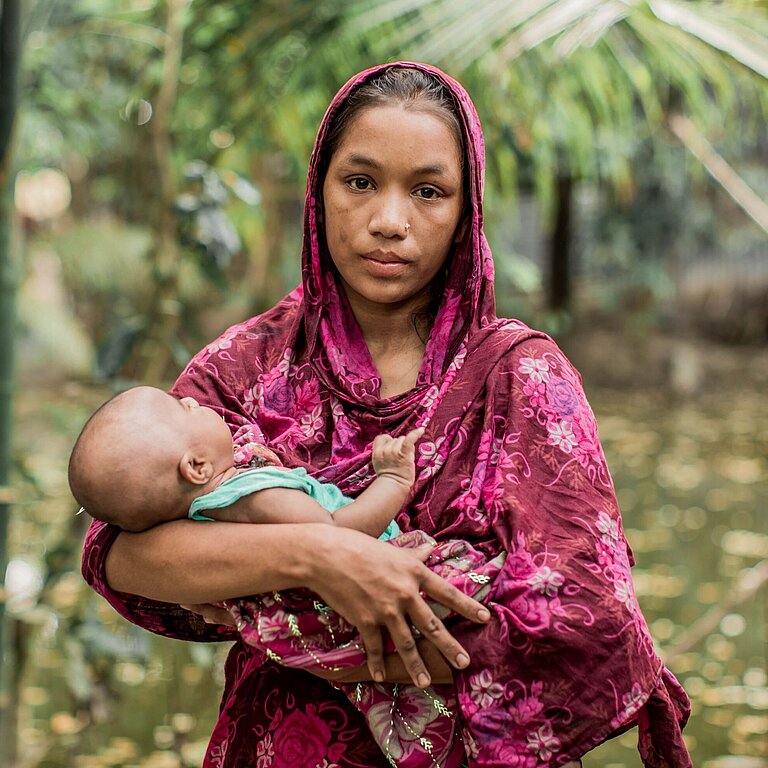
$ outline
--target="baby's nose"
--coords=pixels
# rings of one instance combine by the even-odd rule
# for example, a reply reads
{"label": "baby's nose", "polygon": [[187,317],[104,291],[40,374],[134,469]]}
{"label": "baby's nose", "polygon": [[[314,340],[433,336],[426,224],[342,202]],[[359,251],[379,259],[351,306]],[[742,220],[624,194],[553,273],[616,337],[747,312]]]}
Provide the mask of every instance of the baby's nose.
{"label": "baby's nose", "polygon": [[189,407],[195,408],[199,408],[199,404],[195,399],[191,397],[185,397],[181,399],[181,402]]}

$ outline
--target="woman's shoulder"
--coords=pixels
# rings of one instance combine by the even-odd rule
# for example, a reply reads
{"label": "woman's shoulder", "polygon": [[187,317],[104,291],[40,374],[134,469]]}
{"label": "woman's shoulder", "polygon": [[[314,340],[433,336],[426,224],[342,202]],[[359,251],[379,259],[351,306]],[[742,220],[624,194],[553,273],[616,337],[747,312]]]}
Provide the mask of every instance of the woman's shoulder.
{"label": "woman's shoulder", "polygon": [[490,347],[496,348],[501,357],[517,358],[528,355],[532,350],[551,351],[561,351],[553,338],[544,332],[531,327],[519,320],[506,318],[497,318],[483,327],[475,343],[478,348],[488,351]]}
{"label": "woman's shoulder", "polygon": [[543,370],[556,369],[569,372],[578,377],[578,372],[555,340],[545,332],[533,328],[518,320],[499,318],[486,326],[484,337],[477,346],[486,361],[491,361],[496,374],[506,374],[510,372],[526,372],[532,370]]}
{"label": "woman's shoulder", "polygon": [[232,362],[248,359],[252,360],[254,355],[263,356],[271,353],[280,356],[285,345],[290,343],[296,323],[301,315],[301,295],[299,290],[295,290],[273,307],[267,311],[231,326],[197,353],[191,362],[199,364],[217,360]]}
{"label": "woman's shoulder", "polygon": [[291,293],[271,309],[232,326],[198,352],[189,362],[177,380],[174,390],[177,395],[193,395],[202,403],[210,404],[204,393],[210,390],[218,391],[223,389],[235,392],[247,387],[254,376],[272,368],[288,355],[292,355],[298,334],[302,308],[302,295],[300,288]]}

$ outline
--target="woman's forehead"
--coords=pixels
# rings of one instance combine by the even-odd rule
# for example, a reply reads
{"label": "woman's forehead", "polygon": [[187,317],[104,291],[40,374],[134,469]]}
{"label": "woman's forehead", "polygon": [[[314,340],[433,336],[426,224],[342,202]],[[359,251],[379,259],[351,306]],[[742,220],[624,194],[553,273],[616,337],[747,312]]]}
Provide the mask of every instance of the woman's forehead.
{"label": "woman's forehead", "polygon": [[412,164],[416,161],[421,168],[454,172],[461,164],[461,147],[448,123],[431,110],[396,104],[385,104],[366,107],[350,122],[343,134],[332,161],[346,164],[367,165],[375,170],[388,160],[407,160]]}

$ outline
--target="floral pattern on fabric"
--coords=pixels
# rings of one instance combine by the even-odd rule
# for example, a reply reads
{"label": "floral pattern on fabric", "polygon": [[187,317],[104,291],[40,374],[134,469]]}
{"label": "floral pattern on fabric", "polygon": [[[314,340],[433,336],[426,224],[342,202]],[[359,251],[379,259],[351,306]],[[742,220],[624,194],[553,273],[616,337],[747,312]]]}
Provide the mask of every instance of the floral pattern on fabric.
{"label": "floral pattern on fabric", "polygon": [[[577,374],[551,339],[515,321],[495,318],[492,256],[482,229],[484,149],[479,119],[463,87],[427,64],[407,64],[432,74],[449,89],[458,107],[466,146],[468,221],[445,267],[445,287],[414,388],[392,398],[380,398],[381,380],[332,268],[318,227],[319,159],[332,116],[353,88],[383,70],[379,67],[355,76],[338,93],[322,122],[311,159],[305,209],[301,285],[270,311],[231,328],[190,362],[173,389],[217,410],[231,427],[237,446],[262,442],[286,467],[300,467],[354,497],[373,480],[369,445],[379,432],[402,435],[417,426],[426,427],[417,452],[417,479],[407,508],[396,517],[402,531],[422,530],[440,542],[465,542],[489,561],[507,555],[484,600],[493,618],[483,625],[448,616],[448,628],[471,654],[470,667],[454,673],[455,691],[444,692],[458,702],[463,750],[471,768],[550,768],[578,758],[602,741],[637,724],[639,752],[646,768],[691,768],[681,733],[690,711],[686,694],[655,654],[630,582],[631,557],[592,416]],[[393,719],[372,705],[372,726],[345,694],[307,672],[276,664],[241,640],[234,644],[227,661],[225,689],[203,768],[265,767],[296,753],[295,734],[301,724],[311,736],[305,756],[326,768],[372,768],[390,765],[370,730]],[[105,579],[105,556],[119,531],[96,521],[88,532],[83,561],[84,577],[126,618],[154,632],[192,640],[233,639],[233,632],[210,627],[181,608],[111,591]],[[399,724],[433,725],[424,702],[415,703]],[[288,641],[278,624],[269,631],[273,642]],[[451,755],[442,768],[458,768],[463,758]],[[400,737],[403,753],[416,742]]]}
{"label": "floral pattern on fabric", "polygon": [[[293,591],[226,602],[243,639],[271,660],[288,667],[336,671],[365,664],[365,653],[357,629],[310,594]],[[372,735],[390,763],[401,768],[430,768],[459,763],[465,756],[458,724],[458,708],[454,686],[440,685],[425,690],[410,685],[369,683],[334,684],[365,717]],[[484,553],[461,541],[447,541],[436,545],[427,562],[429,567],[466,594],[482,601],[504,562],[505,552],[490,560]],[[415,547],[436,541],[420,531],[413,531],[390,541],[393,546]],[[435,605],[436,611],[445,617],[445,608]]]}

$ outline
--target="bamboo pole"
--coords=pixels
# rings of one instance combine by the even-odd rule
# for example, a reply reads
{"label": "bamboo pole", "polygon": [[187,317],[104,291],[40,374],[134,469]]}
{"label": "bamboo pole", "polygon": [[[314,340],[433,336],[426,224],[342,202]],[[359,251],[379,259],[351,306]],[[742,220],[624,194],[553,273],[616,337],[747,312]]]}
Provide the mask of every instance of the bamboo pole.
{"label": "bamboo pole", "polygon": [[9,488],[11,460],[12,408],[14,381],[14,344],[16,324],[16,292],[18,280],[18,270],[12,247],[13,195],[13,140],[18,99],[18,74],[21,55],[20,28],[21,0],[4,0],[0,5],[0,764],[11,767],[15,764],[16,748],[15,704],[9,690],[11,665],[10,661],[11,645],[8,640],[8,619],[5,609],[5,592],[4,585],[8,559],[7,545],[11,495]]}

